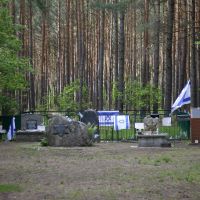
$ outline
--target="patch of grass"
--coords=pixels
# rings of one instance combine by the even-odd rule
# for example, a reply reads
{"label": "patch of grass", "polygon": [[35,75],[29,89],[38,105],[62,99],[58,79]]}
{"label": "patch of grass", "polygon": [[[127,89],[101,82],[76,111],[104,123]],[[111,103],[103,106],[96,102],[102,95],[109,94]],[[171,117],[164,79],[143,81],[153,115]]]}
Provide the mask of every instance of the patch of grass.
{"label": "patch of grass", "polygon": [[68,192],[67,198],[71,200],[75,200],[82,199],[84,196],[84,192],[82,190],[78,189],[76,190],[75,188],[75,190]]}
{"label": "patch of grass", "polygon": [[165,155],[160,157],[154,161],[154,165],[157,165],[159,163],[160,164],[164,163],[168,163],[172,162],[172,159],[169,157]]}
{"label": "patch of grass", "polygon": [[153,164],[153,159],[152,159],[148,156],[149,157],[144,156],[146,157],[140,157],[142,158],[138,159],[138,164],[151,165]]}
{"label": "patch of grass", "polygon": [[0,184],[0,191],[1,193],[6,192],[21,192],[22,190],[20,186],[15,184]]}
{"label": "patch of grass", "polygon": [[163,155],[157,158],[149,157],[150,156],[140,158],[138,161],[138,164],[151,165],[158,166],[162,164],[171,163],[172,161],[172,159],[167,155]]}
{"label": "patch of grass", "polygon": [[115,140],[113,141],[122,140],[131,139],[135,138],[134,131],[134,129],[133,128],[126,130],[115,131],[114,132],[113,127],[100,127],[100,130],[101,140]]}
{"label": "patch of grass", "polygon": [[156,177],[160,179],[170,178],[172,182],[173,181],[181,181],[179,182],[185,181],[189,183],[199,183],[200,181],[200,165],[195,164],[190,167],[185,169],[181,169],[181,171],[178,167],[175,171],[174,169],[172,170],[164,171],[159,173],[159,177]]}

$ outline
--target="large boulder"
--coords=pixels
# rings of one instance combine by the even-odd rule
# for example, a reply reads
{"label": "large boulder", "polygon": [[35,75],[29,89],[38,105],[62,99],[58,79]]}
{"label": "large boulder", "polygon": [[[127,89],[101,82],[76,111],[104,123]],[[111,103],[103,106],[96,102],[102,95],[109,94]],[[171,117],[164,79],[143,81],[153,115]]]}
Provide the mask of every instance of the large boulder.
{"label": "large boulder", "polygon": [[55,116],[49,120],[49,124],[46,128],[46,131],[48,143],[51,146],[62,146],[66,147],[81,146],[89,146],[92,144],[92,140],[89,137],[86,125],[80,121],[70,120],[67,118],[63,116]]}

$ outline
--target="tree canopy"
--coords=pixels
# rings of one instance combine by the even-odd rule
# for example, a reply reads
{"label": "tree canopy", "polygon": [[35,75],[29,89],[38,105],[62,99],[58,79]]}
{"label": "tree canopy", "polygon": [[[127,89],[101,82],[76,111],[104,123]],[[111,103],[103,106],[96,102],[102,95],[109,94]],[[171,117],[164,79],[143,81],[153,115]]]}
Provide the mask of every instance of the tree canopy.
{"label": "tree canopy", "polygon": [[18,53],[20,49],[21,45],[21,41],[17,38],[15,34],[16,30],[16,26],[13,23],[7,7],[7,1],[5,0],[0,0],[0,103],[2,107],[3,110],[6,110],[6,115],[10,112],[15,112],[16,107],[17,105],[15,97],[13,99],[12,92],[16,92],[16,90],[20,90],[25,88],[26,84],[24,74],[27,70],[27,62],[28,61],[23,58],[19,58]]}
{"label": "tree canopy", "polygon": [[168,114],[171,106],[188,80],[191,79],[192,106],[200,107],[200,58],[200,50],[199,46],[200,36],[200,0],[156,0],[152,1],[144,0],[36,0],[0,0],[0,96],[1,105],[5,108],[10,104],[9,108],[16,107],[9,102],[12,98],[18,107],[18,111],[27,111],[37,109],[55,109],[59,110],[72,108],[83,109],[87,106],[96,109],[116,109],[120,110],[129,109],[152,110],[156,112],[160,109],[166,109]]}

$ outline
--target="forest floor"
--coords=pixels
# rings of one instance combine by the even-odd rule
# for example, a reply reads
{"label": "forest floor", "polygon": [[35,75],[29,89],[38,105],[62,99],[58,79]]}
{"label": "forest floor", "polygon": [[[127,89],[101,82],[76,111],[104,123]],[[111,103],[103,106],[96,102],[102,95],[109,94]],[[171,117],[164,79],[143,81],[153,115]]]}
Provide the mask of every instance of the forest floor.
{"label": "forest floor", "polygon": [[2,142],[0,146],[0,200],[10,200],[14,199],[21,200],[41,200],[45,199],[50,200],[57,200],[61,199],[72,200],[108,200],[145,199],[149,200],[166,199],[181,200],[185,199],[200,200],[200,147],[190,145],[186,142],[175,143],[172,148],[138,148],[136,143],[123,143],[119,142],[105,143],[99,143],[91,147],[60,148],[54,147],[41,147],[39,143],[22,143],[12,142],[8,143]]}

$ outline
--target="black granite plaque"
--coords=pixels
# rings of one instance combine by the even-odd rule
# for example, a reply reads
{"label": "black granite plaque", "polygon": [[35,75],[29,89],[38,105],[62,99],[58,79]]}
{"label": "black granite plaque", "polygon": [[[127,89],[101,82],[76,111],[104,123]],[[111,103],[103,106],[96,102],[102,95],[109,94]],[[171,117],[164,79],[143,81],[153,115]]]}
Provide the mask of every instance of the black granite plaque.
{"label": "black granite plaque", "polygon": [[26,129],[30,130],[35,129],[37,129],[37,121],[35,120],[27,120],[26,123]]}
{"label": "black granite plaque", "polygon": [[53,128],[54,129],[53,134],[58,135],[62,135],[67,134],[66,127],[66,125],[60,124],[58,125],[54,125]]}

